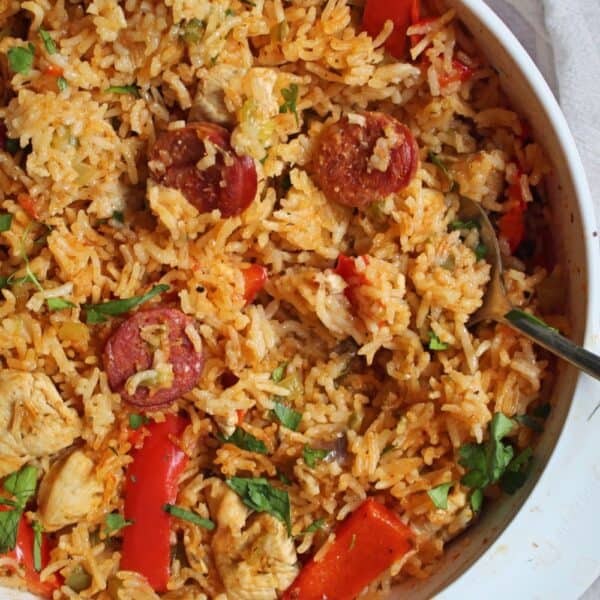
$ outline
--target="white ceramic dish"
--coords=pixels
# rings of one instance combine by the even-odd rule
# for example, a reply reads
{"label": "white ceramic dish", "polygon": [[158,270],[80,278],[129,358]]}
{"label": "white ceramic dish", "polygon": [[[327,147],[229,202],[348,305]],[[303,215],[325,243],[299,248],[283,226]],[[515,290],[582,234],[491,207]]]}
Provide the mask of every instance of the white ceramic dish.
{"label": "white ceramic dish", "polygon": [[[593,410],[600,401],[600,385],[562,364],[553,399],[554,408],[536,452],[535,469],[526,486],[514,497],[506,497],[488,508],[479,522],[449,547],[437,573],[426,581],[412,582],[393,591],[390,600],[425,600],[435,596],[441,600],[507,600],[576,600],[600,573],[600,522],[596,507],[600,505],[600,411],[590,419]],[[554,173],[548,188],[561,255],[569,276],[568,295],[569,311],[574,327],[573,338],[591,350],[600,351],[600,266],[596,226],[592,203],[583,168],[572,137],[559,107],[545,81],[517,39],[482,0],[448,0],[477,40],[490,61],[500,72],[504,88],[516,108],[529,119],[537,139],[542,143],[554,166]],[[27,600],[35,598],[26,593],[0,589],[0,600]]]}

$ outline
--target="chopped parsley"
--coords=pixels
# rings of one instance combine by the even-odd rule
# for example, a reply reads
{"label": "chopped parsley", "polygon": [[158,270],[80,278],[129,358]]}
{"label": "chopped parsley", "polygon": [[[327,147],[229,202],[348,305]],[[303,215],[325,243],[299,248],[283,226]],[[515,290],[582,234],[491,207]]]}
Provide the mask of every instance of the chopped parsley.
{"label": "chopped parsley", "polygon": [[111,86],[104,90],[108,93],[122,94],[120,95],[128,94],[133,96],[137,98],[141,97],[138,85],[132,84],[133,85],[115,86]]}
{"label": "chopped parsley", "polygon": [[38,31],[48,54],[52,55],[57,53],[57,48],[55,42],[47,31],[40,27]]}
{"label": "chopped parsley", "polygon": [[150,291],[143,295],[125,299],[108,301],[100,304],[84,304],[83,307],[86,312],[86,320],[88,324],[96,324],[106,322],[108,316],[116,316],[128,312],[132,309],[148,301],[157,295],[167,291],[170,286],[165,284],[160,284],[154,286]]}
{"label": "chopped parsley", "polygon": [[445,163],[440,159],[438,155],[431,150],[428,155],[430,162],[440,169],[447,178],[448,180],[452,181],[452,178]]}
{"label": "chopped parsley", "polygon": [[278,108],[280,113],[292,113],[295,114],[296,124],[299,125],[299,119],[297,111],[297,107],[298,93],[299,89],[297,84],[292,83],[289,88],[285,88],[281,89],[281,94],[285,102]]}
{"label": "chopped parsley", "polygon": [[63,298],[47,298],[46,302],[50,310],[55,311],[76,307],[75,304]]}
{"label": "chopped parsley", "polygon": [[254,436],[240,427],[236,427],[235,431],[229,437],[221,436],[223,442],[232,444],[244,450],[264,454],[268,453],[267,449],[263,441],[259,440]]}
{"label": "chopped parsley", "polygon": [[305,445],[303,449],[303,458],[306,465],[311,468],[315,468],[318,462],[319,462],[326,458],[330,451],[325,449],[312,448],[307,445]]}
{"label": "chopped parsley", "polygon": [[33,546],[33,559],[34,569],[36,572],[40,572],[42,568],[41,548],[42,544],[42,533],[43,529],[41,524],[37,521],[32,521],[32,527],[34,535]]}
{"label": "chopped parsley", "polygon": [[258,512],[264,512],[269,514],[283,522],[287,526],[288,535],[291,531],[291,511],[289,497],[287,492],[274,487],[265,478],[254,478],[232,477],[226,480],[227,485],[238,494],[244,504],[249,508]]}
{"label": "chopped parsley", "polygon": [[274,407],[271,414],[284,426],[292,431],[296,431],[302,419],[302,413],[298,412],[282,403],[278,401],[274,401]]}
{"label": "chopped parsley", "polygon": [[13,495],[15,500],[4,499],[0,499],[0,504],[10,507],[10,510],[0,512],[0,554],[6,553],[14,548],[16,544],[17,533],[21,516],[29,499],[34,495],[37,483],[38,469],[30,465],[26,465],[18,471],[11,474],[5,479],[3,484],[4,490]]}
{"label": "chopped parsley", "polygon": [[121,514],[117,513],[108,513],[105,518],[105,524],[106,526],[104,532],[107,536],[117,532],[127,526],[131,525],[135,522],[131,520],[126,520]]}
{"label": "chopped parsley", "polygon": [[448,349],[449,345],[446,343],[441,341],[438,336],[434,332],[430,330],[428,333],[429,341],[429,349],[435,351],[440,351]]}
{"label": "chopped parsley", "polygon": [[192,523],[208,530],[215,530],[215,524],[213,521],[201,517],[196,513],[178,506],[170,504],[165,504],[162,509],[169,514],[175,517]]}
{"label": "chopped parsley", "polygon": [[321,518],[314,521],[307,527],[301,532],[301,535],[307,534],[314,533],[322,528],[325,523],[325,519]]}
{"label": "chopped parsley", "polygon": [[13,72],[25,75],[27,75],[33,66],[35,51],[35,46],[30,42],[27,47],[18,46],[9,49],[7,55],[10,68]]}
{"label": "chopped parsley", "polygon": [[447,501],[449,492],[455,483],[451,482],[441,484],[427,491],[428,495],[432,501],[436,508],[446,510],[447,508]]}
{"label": "chopped parsley", "polygon": [[227,9],[225,12],[225,16],[230,17],[235,16],[235,12],[231,9]]}
{"label": "chopped parsley", "polygon": [[480,225],[477,221],[473,220],[464,221],[458,220],[454,220],[449,224],[449,228],[451,231],[460,230],[479,229]]}
{"label": "chopped parsley", "polygon": [[13,215],[9,213],[3,213],[5,214],[0,214],[0,232],[4,232],[10,230],[12,222]]}
{"label": "chopped parsley", "polygon": [[57,78],[57,85],[60,92],[67,90],[68,84],[65,78],[61,76]]}
{"label": "chopped parsley", "polygon": [[147,416],[134,413],[129,414],[129,425],[130,429],[134,430],[138,429],[149,422],[149,418]]}
{"label": "chopped parsley", "polygon": [[516,422],[501,413],[496,413],[489,425],[489,440],[480,444],[471,443],[462,446],[459,451],[459,463],[468,470],[461,481],[466,486],[472,488],[471,499],[471,507],[476,512],[480,510],[483,499],[483,492],[488,485],[499,483],[502,489],[508,493],[513,493],[523,485],[528,474],[530,461],[532,454],[530,449],[526,449],[515,458],[513,445],[503,443],[504,438],[513,431]]}
{"label": "chopped parsley", "polygon": [[477,245],[474,249],[474,253],[477,261],[479,261],[486,258],[487,252],[487,247],[481,242],[477,244]]}
{"label": "chopped parsley", "polygon": [[281,382],[285,376],[288,363],[286,362],[282,362],[274,369],[271,375],[271,379],[276,383]]}
{"label": "chopped parsley", "polygon": [[122,224],[124,223],[124,213],[121,211],[114,210],[112,214],[111,218],[118,222]]}
{"label": "chopped parsley", "polygon": [[277,476],[279,480],[280,481],[285,485],[292,485],[292,481],[284,472],[277,470]]}

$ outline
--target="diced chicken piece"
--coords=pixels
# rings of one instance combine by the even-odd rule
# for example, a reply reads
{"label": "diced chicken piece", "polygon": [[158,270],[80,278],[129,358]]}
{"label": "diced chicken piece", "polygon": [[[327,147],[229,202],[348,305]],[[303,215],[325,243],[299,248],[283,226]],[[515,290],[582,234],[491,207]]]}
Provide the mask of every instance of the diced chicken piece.
{"label": "diced chicken piece", "polygon": [[76,411],[65,404],[50,378],[42,373],[31,373],[10,369],[0,370],[0,478],[16,470],[32,458],[52,454],[70,445],[81,434],[81,421]]}
{"label": "diced chicken piece", "polygon": [[94,473],[94,463],[82,450],[76,450],[62,460],[54,464],[42,480],[39,491],[38,498],[39,512],[44,530],[49,531],[54,531],[79,520],[95,512],[100,505],[103,493],[103,486]]}
{"label": "diced chicken piece", "polygon": [[239,68],[228,65],[219,65],[210,70],[206,76],[199,80],[197,91],[193,101],[189,116],[189,121],[206,121],[223,125],[227,125],[233,123],[233,116],[227,108],[225,103],[224,82],[229,81],[240,72]]}
{"label": "diced chicken piece", "polygon": [[278,594],[289,587],[298,573],[297,557],[292,539],[288,536],[285,526],[278,520],[268,514],[259,514],[249,518],[249,511],[244,506],[237,495],[220,480],[214,480],[209,490],[208,502],[211,515],[218,525],[212,541],[212,549],[216,566],[226,591],[229,600],[276,600]]}

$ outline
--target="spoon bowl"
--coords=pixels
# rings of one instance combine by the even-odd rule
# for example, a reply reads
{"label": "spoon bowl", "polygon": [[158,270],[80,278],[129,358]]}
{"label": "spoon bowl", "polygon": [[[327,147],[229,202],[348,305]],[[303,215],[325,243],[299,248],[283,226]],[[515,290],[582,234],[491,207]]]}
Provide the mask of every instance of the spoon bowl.
{"label": "spoon bowl", "polygon": [[600,380],[600,357],[575,344],[538,318],[532,314],[513,307],[507,296],[503,281],[503,270],[501,254],[495,230],[486,213],[479,204],[465,197],[461,197],[458,217],[464,221],[472,221],[478,224],[480,239],[486,250],[485,259],[490,265],[490,280],[481,306],[472,316],[467,325],[473,326],[483,321],[490,320],[505,324],[520,332],[555,355],[572,364],[577,368]]}

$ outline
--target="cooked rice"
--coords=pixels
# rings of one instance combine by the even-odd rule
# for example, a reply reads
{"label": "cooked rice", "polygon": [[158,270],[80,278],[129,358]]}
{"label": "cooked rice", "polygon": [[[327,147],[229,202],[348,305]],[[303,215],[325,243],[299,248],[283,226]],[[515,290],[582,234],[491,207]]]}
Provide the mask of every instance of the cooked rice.
{"label": "cooked rice", "polygon": [[[172,406],[192,419],[185,441],[191,459],[181,481],[178,503],[210,518],[208,471],[222,478],[236,475],[275,478],[280,469],[291,468],[292,533],[298,534],[320,517],[328,523],[323,531],[296,538],[297,557],[324,556],[335,526],[371,494],[397,511],[416,533],[416,549],[370,586],[364,597],[383,597],[396,580],[430,575],[446,544],[474,520],[465,485],[455,483],[446,510],[437,510],[425,492],[443,482],[459,482],[465,470],[457,462],[457,450],[467,442],[482,442],[493,414],[520,415],[539,402],[549,367],[532,343],[503,325],[485,324],[469,330],[466,323],[481,304],[489,278],[489,265],[476,259],[477,232],[447,231],[458,210],[459,193],[449,190],[444,173],[426,160],[429,151],[440,155],[461,192],[491,211],[506,212],[505,187],[517,182],[527,203],[533,202],[530,185],[539,185],[549,170],[541,148],[523,137],[523,121],[508,105],[496,77],[448,11],[434,3],[430,10],[441,17],[408,32],[423,37],[410,52],[423,66],[390,60],[382,50],[390,25],[374,41],[357,27],[360,12],[345,0],[269,0],[127,1],[98,0],[88,3],[0,1],[1,54],[26,43],[12,34],[26,16],[36,59],[29,75],[9,74],[3,65],[1,118],[21,149],[13,156],[0,151],[0,200],[3,211],[13,215],[12,228],[1,234],[2,275],[20,278],[33,271],[43,290],[29,282],[3,287],[0,308],[0,363],[5,368],[51,377],[70,412],[76,411],[77,446],[93,464],[101,503],[52,535],[56,543],[41,579],[57,571],[65,578],[79,565],[91,575],[91,586],[77,594],[64,584],[54,598],[152,599],[158,597],[138,574],[119,570],[120,550],[97,537],[107,512],[122,510],[124,473],[129,462],[128,407],[110,388],[102,364],[102,348],[115,323],[86,325],[81,304],[142,295],[155,283],[168,283],[181,310],[198,320],[198,329],[188,336],[207,359],[198,385]],[[361,212],[326,200],[307,169],[320,130],[346,113],[355,122],[366,107],[390,113],[409,126],[419,143],[421,164],[409,187]],[[147,152],[162,130],[183,125],[188,116],[227,124],[235,151],[253,157],[260,178],[257,198],[242,215],[222,220],[218,212],[200,214],[179,192],[148,181]],[[227,599],[211,548],[211,533],[189,523],[176,523],[186,555],[174,557],[167,598]],[[290,391],[271,380],[271,372],[283,361],[302,381],[303,393],[293,398],[293,407],[303,415],[298,432],[278,426],[269,418],[274,396],[289,397]],[[526,273],[522,262],[512,258],[505,282],[513,305],[534,310],[547,272],[540,266]],[[359,264],[369,282],[358,289],[356,308],[344,296],[345,281],[333,270],[338,255],[369,255],[369,263]],[[324,461],[312,470],[302,460],[303,446],[321,446],[343,434],[347,437],[346,461]],[[9,468],[4,431],[0,436],[0,472],[3,476],[28,460],[46,473],[64,453],[22,451]],[[218,441],[217,434],[232,434],[239,411],[245,411],[245,429],[267,445],[268,455],[255,454]],[[270,277],[258,301],[245,307],[243,269],[253,262],[267,266]],[[9,557],[0,557],[0,585],[26,588],[23,570]],[[476,70],[470,81],[442,83],[457,51]],[[298,85],[297,114],[280,111],[282,89]],[[190,44],[180,37],[193,18],[203,23],[199,41]],[[41,25],[51,33],[59,52],[49,57],[37,32]],[[390,140],[383,138],[372,168],[386,170]],[[56,79],[44,72],[50,64],[60,67],[69,87],[57,93]],[[53,312],[46,309],[46,298],[67,298],[76,307]],[[430,330],[449,348],[441,353],[427,350]],[[136,83],[140,97],[106,90]],[[223,372],[233,372],[239,381],[225,390],[221,382]],[[358,348],[354,359],[339,346],[349,337]],[[531,433],[521,428],[516,438],[522,448],[531,441]],[[545,311],[549,321],[559,318],[556,307]],[[36,219],[23,208],[33,198]],[[200,168],[209,168],[216,159],[208,154]],[[281,191],[287,174],[290,189]]]}

